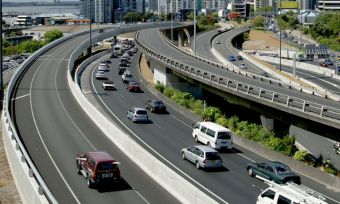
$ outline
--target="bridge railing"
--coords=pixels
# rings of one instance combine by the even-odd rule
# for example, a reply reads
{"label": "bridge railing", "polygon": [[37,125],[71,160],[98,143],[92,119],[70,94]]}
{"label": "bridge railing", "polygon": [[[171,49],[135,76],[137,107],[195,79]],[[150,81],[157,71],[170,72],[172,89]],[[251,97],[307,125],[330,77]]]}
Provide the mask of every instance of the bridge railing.
{"label": "bridge railing", "polygon": [[208,85],[230,93],[236,94],[244,98],[250,98],[254,101],[258,101],[268,106],[276,108],[279,106],[281,110],[287,111],[296,115],[302,115],[307,114],[309,118],[315,121],[323,123],[338,128],[340,124],[340,109],[338,109],[315,103],[299,98],[259,87],[245,83],[229,78],[221,76],[217,76],[216,74],[181,62],[170,57],[161,55],[154,50],[141,43],[138,38],[139,33],[135,35],[136,43],[144,53],[168,67],[173,69],[182,74],[190,77],[198,81]]}
{"label": "bridge railing", "polygon": [[[340,98],[339,96],[335,95],[330,92],[319,90],[315,88],[310,88],[305,86],[301,83],[299,84],[295,82],[293,82],[287,79],[288,80],[282,80],[269,77],[246,71],[241,69],[237,66],[231,63],[226,64],[222,64],[213,59],[197,54],[192,53],[192,52],[182,48],[172,41],[165,36],[163,32],[161,32],[162,40],[171,46],[180,51],[200,61],[224,70],[233,72],[238,73],[244,76],[259,80],[280,86],[286,87],[291,89],[292,88],[309,94],[316,95],[327,98],[328,97],[338,101]],[[238,32],[235,36],[248,30],[249,30],[249,28],[245,28],[247,29],[242,30],[241,29],[239,34]],[[221,33],[219,33],[215,35],[219,35]],[[229,42],[231,47],[232,46],[230,42]]]}

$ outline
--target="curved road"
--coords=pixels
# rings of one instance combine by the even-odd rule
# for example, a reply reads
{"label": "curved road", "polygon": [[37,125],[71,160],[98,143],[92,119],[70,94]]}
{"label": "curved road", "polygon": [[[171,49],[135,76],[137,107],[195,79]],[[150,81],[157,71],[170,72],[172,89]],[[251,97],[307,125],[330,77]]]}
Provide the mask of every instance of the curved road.
{"label": "curved road", "polygon": [[[192,129],[191,125],[194,121],[178,112],[171,107],[167,107],[169,114],[156,114],[148,112],[151,123],[145,124],[136,124],[131,122],[126,116],[126,111],[132,107],[144,107],[144,103],[148,100],[157,97],[151,92],[141,83],[143,93],[131,93],[127,91],[125,85],[121,82],[121,78],[117,73],[119,60],[114,58],[109,77],[114,82],[117,89],[116,91],[104,91],[101,86],[103,81],[95,79],[94,75],[96,71],[95,66],[100,60],[92,65],[91,68],[84,72],[81,85],[85,92],[97,93],[93,96],[92,93],[88,98],[93,98],[92,102],[104,112],[105,112],[119,125],[139,141],[140,139],[148,144],[169,161],[184,172],[183,176],[190,181],[189,177],[193,179],[208,189],[214,194],[221,198],[220,202],[239,203],[255,203],[258,194],[268,186],[261,181],[248,176],[245,170],[246,165],[252,161],[260,162],[265,160],[264,158],[236,145],[234,149],[230,152],[222,152],[221,155],[223,159],[225,168],[220,171],[206,171],[198,170],[191,164],[187,161],[183,161],[180,156],[180,149],[195,144],[191,135]],[[340,201],[339,195],[302,176],[303,183],[319,191],[332,198]],[[133,58],[131,67],[129,69],[133,72],[135,80],[141,81],[138,69],[138,59]]]}
{"label": "curved road", "polygon": [[[67,84],[67,66],[68,58],[72,52],[79,44],[88,39],[88,35],[82,35],[71,39],[50,50],[33,63],[17,84],[17,90],[13,97],[11,107],[17,129],[31,157],[53,194],[60,203],[162,203],[177,203],[178,201],[142,171],[110,142],[81,109],[71,93]],[[121,162],[121,171],[124,182],[120,185],[107,187],[100,192],[87,187],[85,179],[76,173],[75,162],[76,154],[96,150],[102,150],[107,152],[117,160]]]}

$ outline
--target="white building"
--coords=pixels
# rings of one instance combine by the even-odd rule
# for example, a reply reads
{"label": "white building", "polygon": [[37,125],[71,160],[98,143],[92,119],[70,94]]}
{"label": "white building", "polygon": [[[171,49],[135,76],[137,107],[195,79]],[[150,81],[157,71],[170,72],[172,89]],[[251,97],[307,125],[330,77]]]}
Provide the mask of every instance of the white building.
{"label": "white building", "polygon": [[232,0],[231,5],[230,3],[230,7],[228,4],[228,8],[232,8],[231,9],[232,12],[236,12],[240,13],[240,17],[242,18],[246,18],[246,0]]}
{"label": "white building", "polygon": [[317,5],[318,9],[323,10],[335,10],[339,11],[340,9],[340,0],[318,0]]}

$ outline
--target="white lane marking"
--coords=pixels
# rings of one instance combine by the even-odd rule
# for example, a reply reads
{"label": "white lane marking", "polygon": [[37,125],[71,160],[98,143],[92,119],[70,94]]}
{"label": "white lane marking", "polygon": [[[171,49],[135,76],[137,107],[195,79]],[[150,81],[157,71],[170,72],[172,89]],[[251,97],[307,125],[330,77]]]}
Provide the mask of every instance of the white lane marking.
{"label": "white lane marking", "polygon": [[255,163],[256,161],[251,159],[248,157],[242,154],[237,152],[234,150],[232,150],[233,152],[242,157],[250,161]]}
{"label": "white lane marking", "polygon": [[63,109],[67,116],[70,120],[74,126],[85,140],[93,149],[94,150],[96,151],[97,149],[95,147],[88,139],[85,135],[80,129],[75,122],[71,117],[65,107],[63,103],[62,102],[57,86],[57,72],[59,71],[60,67],[60,65],[57,70],[56,68],[55,77],[55,88],[57,93],[58,99]]}
{"label": "white lane marking", "polygon": [[36,75],[40,69],[42,64],[41,63],[35,72],[32,78],[30,86],[30,104],[31,112],[33,119],[34,124],[40,139],[48,155],[48,156],[52,162],[58,173],[62,179],[66,186],[77,203],[80,203],[79,199],[78,199],[68,183],[62,174],[60,170],[54,160],[45,143],[43,139],[40,131],[37,124],[33,109],[32,96],[32,88],[34,80],[36,76]]}
{"label": "white lane marking", "polygon": [[[99,94],[96,95],[105,107],[111,114],[114,117],[133,135],[134,135],[136,139],[137,139],[153,152],[155,154],[161,158],[167,163],[182,174],[183,175],[194,183],[202,188],[206,191],[208,192],[216,198],[223,202],[224,203],[228,204],[228,202],[227,202],[204,186],[195,180],[172,163],[154,149],[143,140],[136,134],[127,126],[116,116],[106,104],[103,100]],[[94,70],[93,69],[91,76],[91,80],[92,86],[96,93],[97,93],[97,90],[94,84],[93,79]]]}
{"label": "white lane marking", "polygon": [[146,198],[141,195],[141,193],[140,193],[135,189],[133,189],[136,194],[141,198],[142,198],[142,201],[143,199],[145,203],[150,204],[152,203],[148,202]]}
{"label": "white lane marking", "polygon": [[189,125],[180,119],[175,116],[171,114],[171,118],[172,117],[184,125],[190,128],[191,128],[193,127]]}
{"label": "white lane marking", "polygon": [[30,96],[30,94],[26,94],[15,98],[10,99],[13,101],[14,100],[20,99],[25,97]]}

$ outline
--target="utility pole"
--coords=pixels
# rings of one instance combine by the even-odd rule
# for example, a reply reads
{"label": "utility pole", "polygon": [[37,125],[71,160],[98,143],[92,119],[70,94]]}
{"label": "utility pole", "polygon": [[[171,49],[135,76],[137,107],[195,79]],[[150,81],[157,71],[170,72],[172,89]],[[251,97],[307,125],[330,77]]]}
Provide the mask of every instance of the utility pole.
{"label": "utility pole", "polygon": [[196,55],[196,1],[198,0],[194,0],[194,47],[193,45],[194,51],[194,55]]}
{"label": "utility pole", "polygon": [[171,0],[171,6],[170,4],[171,8],[170,6],[171,12],[170,10],[171,24],[171,41],[173,41],[173,19],[171,18],[173,18],[172,14],[173,10],[173,1]]}
{"label": "utility pole", "polygon": [[91,26],[92,22],[92,0],[88,1],[90,2],[90,42],[89,53],[90,51],[89,55],[92,56],[92,30]]}
{"label": "utility pole", "polygon": [[282,6],[282,0],[278,0],[280,1],[279,18],[280,21],[278,21],[279,25],[280,42],[279,47],[280,48],[279,55],[280,55],[279,58],[279,70],[281,73],[281,67],[282,69],[281,65],[282,67],[281,60],[281,51],[282,47],[281,49],[282,44],[281,46],[282,42],[282,33],[281,22],[282,24],[281,20]]}
{"label": "utility pole", "polygon": [[[1,70],[0,71],[0,104],[1,102],[0,107],[2,107],[3,103],[2,104],[4,96],[3,83],[3,57],[2,40],[2,23],[1,25],[0,31],[1,35],[0,42],[1,46],[0,61]],[[2,0],[0,0],[0,6],[1,10],[0,13],[1,23],[2,21]]]}

